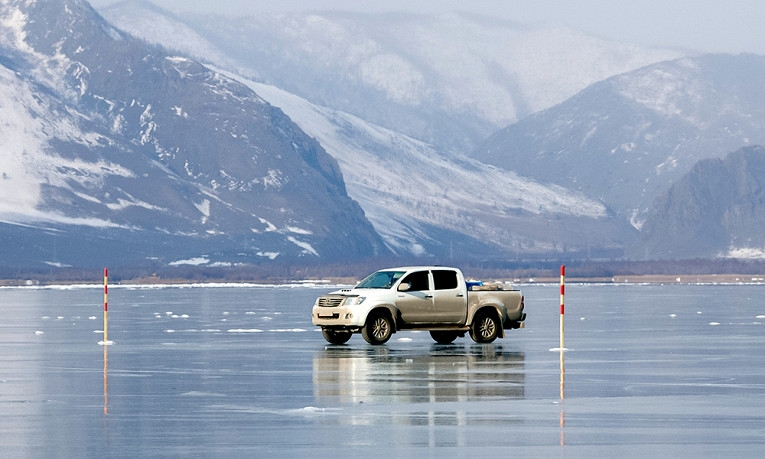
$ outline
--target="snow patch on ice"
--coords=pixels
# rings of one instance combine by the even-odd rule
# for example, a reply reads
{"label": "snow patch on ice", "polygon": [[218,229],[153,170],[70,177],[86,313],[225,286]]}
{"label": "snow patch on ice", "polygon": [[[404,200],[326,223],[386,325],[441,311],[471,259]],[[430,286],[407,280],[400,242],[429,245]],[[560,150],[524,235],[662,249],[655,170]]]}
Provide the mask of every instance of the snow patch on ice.
{"label": "snow patch on ice", "polygon": [[184,393],[180,394],[181,396],[192,397],[224,397],[227,395],[225,394],[208,392],[198,391],[189,391]]}
{"label": "snow patch on ice", "polygon": [[305,414],[315,414],[336,413],[342,411],[342,408],[325,408],[310,406],[298,409],[290,410],[294,413]]}

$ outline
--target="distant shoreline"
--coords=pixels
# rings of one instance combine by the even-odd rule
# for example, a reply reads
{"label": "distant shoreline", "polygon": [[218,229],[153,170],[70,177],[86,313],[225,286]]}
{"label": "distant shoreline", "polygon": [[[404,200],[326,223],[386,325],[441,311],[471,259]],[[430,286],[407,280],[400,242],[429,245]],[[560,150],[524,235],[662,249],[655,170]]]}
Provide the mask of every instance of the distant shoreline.
{"label": "distant shoreline", "polygon": [[[620,275],[609,277],[576,277],[574,276],[565,278],[566,283],[587,284],[679,284],[724,284],[728,285],[745,284],[765,284],[765,275],[739,274],[697,274],[692,275],[686,274],[666,275],[645,274],[647,275]],[[516,279],[513,281],[523,284],[548,283],[559,283],[561,278],[541,277],[540,278]]]}
{"label": "distant shoreline", "polygon": [[[318,279],[288,280],[273,282],[262,280],[228,280],[224,279],[206,280],[142,278],[111,281],[108,285],[116,287],[149,287],[153,286],[162,287],[303,287],[319,288],[324,286],[331,288],[342,286],[355,285],[360,279],[345,277]],[[567,276],[564,281],[568,284],[603,284],[622,285],[661,284],[748,285],[765,284],[765,275],[740,274],[660,275],[648,274],[646,275],[621,275],[609,277],[587,277]],[[92,281],[45,281],[6,279],[0,281],[0,288],[7,287],[72,287],[93,288],[101,286],[101,283]],[[560,283],[560,277],[551,277],[544,276],[524,278],[518,277],[510,279],[482,279],[486,281],[518,285],[555,284]]]}

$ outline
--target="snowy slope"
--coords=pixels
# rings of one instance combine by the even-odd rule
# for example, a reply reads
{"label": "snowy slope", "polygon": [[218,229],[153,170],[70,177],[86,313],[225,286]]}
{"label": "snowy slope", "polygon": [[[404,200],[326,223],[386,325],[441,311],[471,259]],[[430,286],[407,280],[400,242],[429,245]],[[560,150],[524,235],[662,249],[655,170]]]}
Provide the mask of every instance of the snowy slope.
{"label": "snowy slope", "polygon": [[735,55],[707,55],[659,63],[617,76],[595,84],[563,103],[527,118],[496,133],[475,153],[476,157],[501,167],[511,167],[521,174],[581,191],[600,200],[639,228],[655,198],[694,167],[702,159],[722,157],[744,146],[765,144],[765,57],[748,54]]}
{"label": "snowy slope", "polygon": [[[435,227],[477,239],[500,250],[523,252],[553,250],[563,241],[576,247],[576,242],[565,236],[564,226],[574,218],[581,226],[595,225],[610,226],[607,211],[603,205],[580,194],[555,185],[547,185],[492,166],[483,164],[464,156],[439,155],[432,146],[387,129],[368,123],[353,115],[317,106],[275,87],[242,80],[272,104],[282,108],[304,131],[313,136],[337,159],[343,172],[349,195],[361,204],[367,216],[392,249],[400,253],[425,254],[425,246],[435,243],[431,228]],[[539,231],[538,226],[528,224],[536,220],[546,222],[547,231]]]}
{"label": "snowy slope", "polygon": [[[82,116],[68,109],[50,96],[45,88],[20,77],[18,73],[0,65],[0,117],[3,121],[0,125],[0,135],[2,150],[2,164],[0,168],[0,219],[7,221],[26,222],[41,221],[102,227],[117,226],[104,218],[87,218],[67,215],[54,208],[42,208],[44,201],[43,186],[62,188],[74,192],[71,180],[76,178],[79,185],[86,187],[103,182],[109,177],[133,177],[134,172],[122,166],[101,158],[90,161],[79,157],[71,158],[63,157],[51,150],[50,142],[67,142],[87,148],[96,148],[111,142],[104,135],[84,128]],[[9,45],[6,34],[0,40],[4,47]]]}

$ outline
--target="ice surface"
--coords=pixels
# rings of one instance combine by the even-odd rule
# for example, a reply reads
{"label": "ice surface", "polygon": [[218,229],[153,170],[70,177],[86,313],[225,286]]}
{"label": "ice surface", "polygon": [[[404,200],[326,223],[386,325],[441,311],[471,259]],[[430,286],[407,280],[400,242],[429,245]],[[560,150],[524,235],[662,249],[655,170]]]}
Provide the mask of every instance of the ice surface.
{"label": "ice surface", "polygon": [[[765,325],[760,321],[765,293],[761,286],[647,285],[591,286],[567,285],[567,312],[588,318],[566,322],[566,353],[550,352],[559,342],[559,290],[556,284],[522,286],[528,314],[527,329],[507,331],[507,337],[483,346],[461,337],[452,345],[436,345],[426,333],[399,332],[384,346],[370,346],[358,335],[342,346],[329,345],[310,323],[310,309],[316,296],[334,287],[231,287],[113,288],[110,293],[109,336],[115,344],[100,347],[88,316],[100,317],[102,288],[0,288],[4,320],[0,324],[0,446],[7,457],[261,457],[466,457],[474,454],[508,457],[757,457],[765,454],[765,355]],[[217,326],[226,312],[227,327]]]}

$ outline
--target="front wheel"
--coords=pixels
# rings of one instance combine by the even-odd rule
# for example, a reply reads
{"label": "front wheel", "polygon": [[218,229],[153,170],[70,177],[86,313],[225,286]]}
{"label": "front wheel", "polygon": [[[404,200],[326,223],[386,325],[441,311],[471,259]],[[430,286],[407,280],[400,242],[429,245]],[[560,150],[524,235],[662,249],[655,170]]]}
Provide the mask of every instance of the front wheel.
{"label": "front wheel", "polygon": [[494,315],[486,312],[479,312],[475,317],[470,332],[471,338],[478,343],[491,343],[496,339],[499,333],[500,324]]}
{"label": "front wheel", "polygon": [[351,332],[342,330],[335,330],[326,328],[322,328],[322,334],[326,341],[330,343],[339,345],[344,344],[351,338],[352,334]]}
{"label": "front wheel", "polygon": [[393,331],[393,325],[391,319],[385,314],[378,313],[370,316],[362,330],[362,337],[370,344],[375,345],[379,345],[383,344],[389,340]]}

